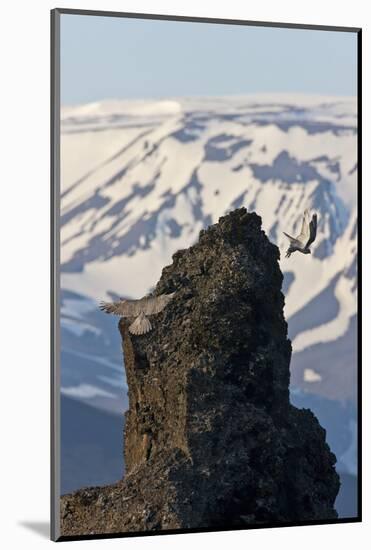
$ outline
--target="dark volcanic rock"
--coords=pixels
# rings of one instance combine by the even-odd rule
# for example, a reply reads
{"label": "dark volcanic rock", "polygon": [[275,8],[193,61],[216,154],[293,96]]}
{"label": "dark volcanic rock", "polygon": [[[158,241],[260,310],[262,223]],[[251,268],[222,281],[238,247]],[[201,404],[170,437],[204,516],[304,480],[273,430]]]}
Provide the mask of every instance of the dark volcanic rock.
{"label": "dark volcanic rock", "polygon": [[334,468],[335,458],[325,441],[325,433],[310,410],[294,408],[289,402],[289,367],[291,347],[283,314],[284,298],[281,292],[282,276],[278,263],[279,249],[270,243],[261,228],[261,219],[241,208],[220,219],[219,223],[202,232],[198,244],[174,254],[173,264],[165,268],[154,294],[178,292],[172,302],[158,315],[151,318],[153,330],[144,336],[131,336],[128,331],[129,321],[122,319],[118,326],[122,335],[130,405],[126,420],[125,447],[126,478],[113,485],[80,490],[61,498],[62,535],[196,528],[232,528],[265,523],[286,523],[337,518],[334,503],[339,487],[339,480]]}

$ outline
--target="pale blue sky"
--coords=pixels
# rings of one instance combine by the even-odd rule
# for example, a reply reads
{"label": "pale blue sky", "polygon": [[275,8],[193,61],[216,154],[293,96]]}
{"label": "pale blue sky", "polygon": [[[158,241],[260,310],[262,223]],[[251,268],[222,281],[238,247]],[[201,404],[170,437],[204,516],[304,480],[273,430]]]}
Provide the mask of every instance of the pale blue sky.
{"label": "pale blue sky", "polygon": [[149,98],[195,96],[210,96],[264,92],[298,92],[331,95],[356,95],[357,39],[356,33],[349,32],[320,31],[301,29],[288,29],[170,21],[132,19],[79,15],[61,14],[61,104],[82,103],[110,98]]}

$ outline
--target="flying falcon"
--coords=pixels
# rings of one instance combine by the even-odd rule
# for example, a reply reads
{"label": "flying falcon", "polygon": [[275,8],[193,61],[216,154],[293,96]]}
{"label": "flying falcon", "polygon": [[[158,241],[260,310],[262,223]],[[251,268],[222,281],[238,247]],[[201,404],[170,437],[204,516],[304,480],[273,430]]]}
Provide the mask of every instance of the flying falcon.
{"label": "flying falcon", "polygon": [[295,238],[291,237],[291,236],[284,232],[290,241],[290,245],[287,251],[286,256],[287,258],[291,256],[292,253],[296,251],[300,252],[304,254],[311,254],[310,246],[314,241],[316,237],[317,231],[317,214],[313,214],[311,221],[309,221],[309,214],[308,210],[305,210],[301,229],[301,233]]}
{"label": "flying falcon", "polygon": [[152,326],[148,318],[151,315],[157,314],[163,310],[175,295],[175,292],[168,294],[164,294],[157,296],[147,296],[137,300],[128,300],[120,299],[120,301],[111,303],[101,302],[100,309],[108,313],[125,317],[135,317],[134,321],[129,327],[129,332],[135,335],[142,335],[152,330]]}

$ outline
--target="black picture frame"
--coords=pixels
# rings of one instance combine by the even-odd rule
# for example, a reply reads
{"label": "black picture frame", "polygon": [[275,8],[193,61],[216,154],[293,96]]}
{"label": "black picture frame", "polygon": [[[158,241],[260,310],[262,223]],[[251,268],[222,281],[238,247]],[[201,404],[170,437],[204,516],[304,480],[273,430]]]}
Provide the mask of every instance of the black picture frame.
{"label": "black picture frame", "polygon": [[[308,525],[353,523],[362,521],[362,350],[362,184],[362,29],[357,27],[346,27],[322,25],[311,25],[228,19],[136,13],[59,8],[54,8],[51,12],[51,84],[50,108],[51,118],[50,126],[51,190],[51,274],[51,391],[50,395],[51,409],[50,451],[51,469],[51,501],[50,505],[51,539],[55,541],[65,541],[164,535],[169,534],[182,534],[200,532],[215,532],[229,530],[223,527],[219,529],[191,529],[165,530],[150,532],[129,532],[91,535],[67,536],[60,536],[59,514],[60,452],[60,364],[59,353],[60,349],[59,316],[60,303],[59,296],[60,287],[59,280],[60,215],[59,211],[60,199],[60,70],[60,18],[64,14],[92,16],[190,22],[208,24],[221,24],[260,27],[271,27],[355,33],[357,37],[357,145],[358,167],[357,179],[358,241],[358,253],[357,264],[358,272],[357,369],[358,380],[357,391],[358,474],[357,517],[327,520],[264,524],[251,526],[242,530]],[[234,526],[231,530],[240,530]]]}

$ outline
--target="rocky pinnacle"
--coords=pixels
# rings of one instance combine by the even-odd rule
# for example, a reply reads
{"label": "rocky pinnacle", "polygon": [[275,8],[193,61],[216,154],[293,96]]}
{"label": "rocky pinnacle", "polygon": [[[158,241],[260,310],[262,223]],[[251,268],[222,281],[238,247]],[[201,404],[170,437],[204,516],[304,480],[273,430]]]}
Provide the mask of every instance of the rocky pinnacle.
{"label": "rocky pinnacle", "polygon": [[174,254],[172,264],[164,269],[153,294],[176,293],[174,298],[161,313],[151,318],[153,331],[138,337],[129,333],[130,320],[123,319],[119,322],[129,394],[129,404],[125,424],[125,477],[111,486],[84,488],[61,498],[61,535],[70,535],[186,529],[228,529],[260,524],[302,522],[337,518],[334,503],[339,487],[339,479],[334,467],[336,458],[327,445],[324,430],[310,410],[294,408],[289,400],[291,344],[287,336],[278,248],[270,242],[262,230],[260,217],[241,208],[230,213],[202,232],[196,245]]}

